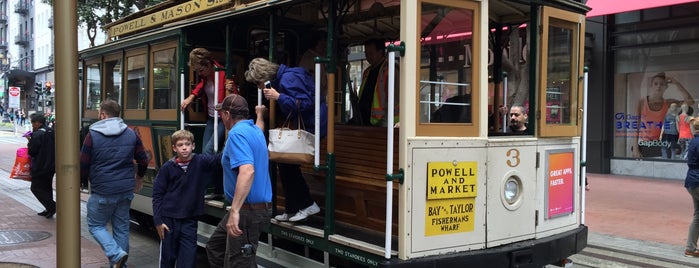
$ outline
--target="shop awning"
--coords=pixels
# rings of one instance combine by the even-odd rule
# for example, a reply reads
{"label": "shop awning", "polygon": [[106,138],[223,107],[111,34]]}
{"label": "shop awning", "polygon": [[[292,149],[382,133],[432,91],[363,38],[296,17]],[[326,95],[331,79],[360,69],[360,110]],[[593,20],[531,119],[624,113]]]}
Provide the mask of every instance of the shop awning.
{"label": "shop awning", "polygon": [[610,0],[588,0],[585,4],[593,9],[587,14],[587,17],[591,17],[603,15],[613,14],[644,9],[680,4],[694,2],[699,2],[696,0],[661,0],[663,1],[655,0],[618,0],[614,1]]}
{"label": "shop awning", "polygon": [[34,82],[35,77],[35,73],[30,71],[27,71],[19,69],[13,69],[5,73],[9,83],[9,85],[14,86],[19,86],[32,85]]}

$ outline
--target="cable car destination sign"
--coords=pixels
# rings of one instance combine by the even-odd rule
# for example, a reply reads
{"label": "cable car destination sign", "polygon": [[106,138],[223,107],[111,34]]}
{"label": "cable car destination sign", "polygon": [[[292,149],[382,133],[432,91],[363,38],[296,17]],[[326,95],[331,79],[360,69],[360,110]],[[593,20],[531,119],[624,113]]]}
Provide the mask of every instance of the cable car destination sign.
{"label": "cable car destination sign", "polygon": [[475,199],[477,195],[477,162],[458,162],[427,162],[427,189],[425,219],[425,236],[449,234],[474,231]]}
{"label": "cable car destination sign", "polygon": [[191,0],[175,6],[154,12],[138,18],[113,25],[108,30],[109,37],[117,37],[132,32],[148,28],[184,18],[215,8],[232,3],[232,0]]}

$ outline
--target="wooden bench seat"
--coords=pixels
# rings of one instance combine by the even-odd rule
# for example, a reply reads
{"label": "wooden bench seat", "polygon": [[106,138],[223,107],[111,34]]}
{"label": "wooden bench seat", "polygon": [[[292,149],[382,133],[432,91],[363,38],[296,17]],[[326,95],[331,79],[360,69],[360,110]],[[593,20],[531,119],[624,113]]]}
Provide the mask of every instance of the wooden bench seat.
{"label": "wooden bench seat", "polygon": [[[355,226],[383,232],[385,228],[386,184],[386,128],[378,127],[342,125],[335,125],[335,150],[336,168],[335,191],[335,215],[336,221]],[[315,172],[311,165],[302,165],[302,171],[314,199],[321,207],[325,208],[326,178],[326,171]],[[394,135],[394,173],[398,170],[398,136],[397,129]],[[327,155],[326,140],[322,140],[320,152],[321,165],[325,165]],[[394,208],[398,206],[398,184],[394,182],[393,197]],[[278,184],[277,204],[284,205],[281,184]],[[393,209],[393,225],[394,233],[397,232],[397,209]]]}

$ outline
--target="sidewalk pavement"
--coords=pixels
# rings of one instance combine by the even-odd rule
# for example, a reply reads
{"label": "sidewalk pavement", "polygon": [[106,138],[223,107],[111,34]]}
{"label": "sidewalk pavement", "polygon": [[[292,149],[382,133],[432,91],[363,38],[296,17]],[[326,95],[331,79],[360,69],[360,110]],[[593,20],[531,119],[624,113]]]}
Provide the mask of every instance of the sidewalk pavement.
{"label": "sidewalk pavement", "polygon": [[[0,189],[0,203],[2,207],[3,215],[0,221],[0,231],[44,231],[51,234],[48,238],[38,241],[4,245],[0,243],[0,263],[7,262],[14,263],[29,264],[39,267],[56,267],[56,218],[46,219],[35,214],[44,209],[29,190],[29,182],[7,179],[10,175],[5,171],[0,169],[0,177],[2,181]],[[108,267],[109,264],[100,247],[92,239],[87,229],[86,224],[81,221],[81,261],[81,267],[91,268]],[[81,204],[81,219],[85,216],[84,204]],[[59,211],[56,217],[61,216]],[[6,242],[5,238],[0,240]]]}
{"label": "sidewalk pavement", "polygon": [[[60,210],[53,219],[47,219],[36,214],[38,212],[43,210],[43,206],[38,202],[29,189],[30,183],[25,181],[8,179],[10,174],[4,170],[0,170],[0,201],[2,212],[0,219],[0,231],[44,231],[50,233],[49,237],[43,240],[25,243],[2,245],[5,240],[0,234],[0,268],[4,262],[28,264],[43,268],[56,267],[56,217],[60,217]],[[81,249],[81,268],[96,268],[109,267],[109,263],[101,248],[89,233],[86,222],[86,206],[87,194],[81,193],[80,213],[81,217],[81,239],[80,243]],[[159,260],[159,251],[158,242],[149,237],[135,236],[132,227],[130,241],[130,255],[128,264],[129,268],[148,267],[157,267]]]}
{"label": "sidewalk pavement", "polygon": [[648,178],[603,174],[588,174],[588,178],[591,189],[587,191],[586,204],[586,224],[589,228],[588,245],[592,247],[608,248],[627,251],[632,253],[648,255],[658,259],[677,260],[693,263],[699,267],[699,258],[687,258],[683,254],[687,238],[688,228],[694,212],[691,198],[684,186],[684,180]]}
{"label": "sidewalk pavement", "polygon": [[[686,258],[683,254],[687,231],[693,212],[690,196],[683,186],[683,181],[654,179],[602,174],[588,174],[591,190],[587,191],[586,214],[586,222],[590,231],[588,241],[590,247],[608,248],[652,256],[658,259],[677,260],[694,263],[699,267],[699,258]],[[39,241],[20,244],[4,245],[0,244],[0,262],[14,262],[30,264],[40,267],[55,267],[56,229],[56,219],[46,219],[35,214],[43,209],[30,192],[28,182],[7,179],[9,175],[6,171],[0,169],[0,201],[3,211],[0,221],[0,231],[11,230],[22,230],[45,231],[52,234],[49,238]],[[108,266],[108,262],[102,251],[89,234],[83,220],[81,224],[81,267],[94,268]],[[129,259],[130,267],[157,267],[158,246],[149,246],[135,247],[135,243],[153,243],[137,241],[132,237],[132,251]],[[81,202],[81,219],[85,217],[85,203]],[[144,248],[138,252],[134,252],[136,248]]]}
{"label": "sidewalk pavement", "polygon": [[31,126],[30,124],[26,124],[22,126],[18,126],[14,124],[10,123],[0,123],[0,132],[4,135],[10,134],[14,134],[14,136],[18,136],[18,137],[22,135],[27,131],[32,130]]}

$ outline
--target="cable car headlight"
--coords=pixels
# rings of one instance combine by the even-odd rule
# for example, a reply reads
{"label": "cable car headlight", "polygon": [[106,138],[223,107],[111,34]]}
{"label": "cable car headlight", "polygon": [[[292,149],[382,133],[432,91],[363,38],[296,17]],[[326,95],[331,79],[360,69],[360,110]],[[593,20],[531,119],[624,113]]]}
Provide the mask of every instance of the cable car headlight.
{"label": "cable car headlight", "polygon": [[506,176],[506,178],[503,182],[502,187],[501,200],[504,206],[509,210],[516,210],[521,204],[522,194],[523,188],[522,181],[519,176],[511,174],[510,176]]}
{"label": "cable car headlight", "polygon": [[515,198],[519,195],[519,184],[516,180],[508,179],[505,184],[504,191],[505,198],[506,200],[509,204],[513,204],[515,202]]}

